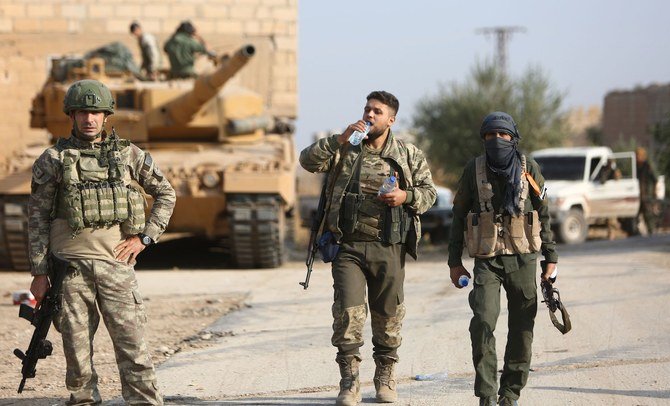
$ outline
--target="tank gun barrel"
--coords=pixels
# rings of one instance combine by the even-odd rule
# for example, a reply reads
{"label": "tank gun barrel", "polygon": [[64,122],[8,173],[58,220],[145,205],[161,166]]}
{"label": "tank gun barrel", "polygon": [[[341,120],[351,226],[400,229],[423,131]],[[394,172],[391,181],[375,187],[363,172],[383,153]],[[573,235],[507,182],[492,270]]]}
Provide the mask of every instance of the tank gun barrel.
{"label": "tank gun barrel", "polygon": [[235,52],[232,56],[222,58],[220,65],[214,72],[202,75],[196,78],[192,90],[180,96],[166,105],[165,109],[174,124],[187,124],[206,102],[215,97],[218,92],[224,84],[238,72],[252,58],[255,53],[255,47],[249,44],[242,47]]}

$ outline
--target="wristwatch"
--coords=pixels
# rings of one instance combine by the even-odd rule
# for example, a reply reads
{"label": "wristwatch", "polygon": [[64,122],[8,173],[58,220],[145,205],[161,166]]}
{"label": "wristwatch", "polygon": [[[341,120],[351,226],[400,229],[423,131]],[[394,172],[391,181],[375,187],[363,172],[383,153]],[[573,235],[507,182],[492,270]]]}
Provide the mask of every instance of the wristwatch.
{"label": "wristwatch", "polygon": [[142,233],[139,233],[138,236],[139,237],[141,242],[144,246],[148,246],[154,243],[153,239],[150,237]]}

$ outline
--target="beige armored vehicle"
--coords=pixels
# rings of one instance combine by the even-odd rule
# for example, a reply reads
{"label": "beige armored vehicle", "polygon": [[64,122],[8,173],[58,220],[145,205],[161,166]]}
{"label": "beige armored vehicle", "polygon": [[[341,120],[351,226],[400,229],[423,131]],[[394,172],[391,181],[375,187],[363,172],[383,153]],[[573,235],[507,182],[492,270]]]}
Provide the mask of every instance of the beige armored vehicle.
{"label": "beige armored vehicle", "polygon": [[[235,266],[242,268],[273,268],[283,263],[287,218],[296,203],[295,180],[296,159],[292,134],[293,126],[289,121],[266,115],[264,100],[254,91],[226,83],[254,57],[255,46],[247,45],[221,59],[213,70],[194,79],[166,80],[154,82],[139,81],[131,73],[105,69],[105,59],[97,58],[82,59],[62,58],[53,60],[51,74],[43,88],[34,98],[31,115],[31,127],[47,129],[55,143],[57,136],[67,136],[72,128],[69,119],[62,111],[63,98],[68,88],[74,81],[89,78],[101,80],[109,87],[116,101],[116,110],[107,123],[108,132],[113,126],[120,138],[126,138],[148,151],[176,190],[177,203],[167,231],[206,237],[229,251]],[[0,180],[0,268],[28,269],[26,203],[30,192],[31,164],[42,148],[19,157],[12,174]]]}

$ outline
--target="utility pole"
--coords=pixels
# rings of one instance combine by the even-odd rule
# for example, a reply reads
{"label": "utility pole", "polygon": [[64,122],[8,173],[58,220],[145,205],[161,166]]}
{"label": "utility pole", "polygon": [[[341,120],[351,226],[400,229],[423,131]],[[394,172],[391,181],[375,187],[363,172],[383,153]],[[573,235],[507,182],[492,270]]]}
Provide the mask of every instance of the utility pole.
{"label": "utility pole", "polygon": [[508,26],[506,27],[489,27],[477,29],[475,33],[487,35],[487,37],[491,35],[495,36],[496,40],[496,52],[495,56],[496,62],[500,66],[503,73],[505,76],[507,73],[507,43],[513,33],[526,31],[525,27],[515,26]]}

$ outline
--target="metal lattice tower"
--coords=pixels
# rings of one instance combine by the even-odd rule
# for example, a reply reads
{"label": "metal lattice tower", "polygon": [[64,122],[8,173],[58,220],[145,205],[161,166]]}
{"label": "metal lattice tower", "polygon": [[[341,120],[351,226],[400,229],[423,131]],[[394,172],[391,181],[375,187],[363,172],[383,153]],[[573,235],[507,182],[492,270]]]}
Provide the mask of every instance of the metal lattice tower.
{"label": "metal lattice tower", "polygon": [[493,35],[496,39],[496,52],[495,57],[501,68],[502,72],[506,75],[507,71],[507,43],[513,33],[526,31],[525,27],[515,26],[509,26],[505,27],[491,27],[481,28],[475,31],[479,34],[483,34],[487,36]]}

